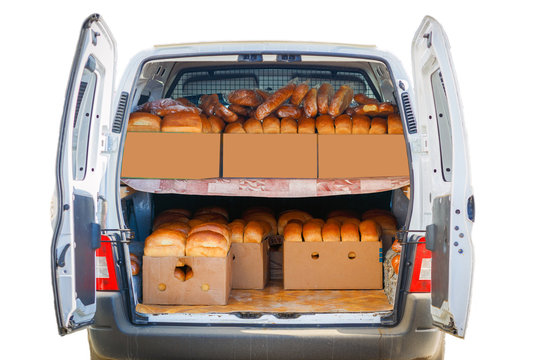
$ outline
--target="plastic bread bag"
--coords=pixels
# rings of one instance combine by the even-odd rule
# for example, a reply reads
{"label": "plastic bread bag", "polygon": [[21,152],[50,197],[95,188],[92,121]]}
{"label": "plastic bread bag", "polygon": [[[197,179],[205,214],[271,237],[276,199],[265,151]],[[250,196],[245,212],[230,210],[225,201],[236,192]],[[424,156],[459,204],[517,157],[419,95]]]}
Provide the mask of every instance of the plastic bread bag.
{"label": "plastic bread bag", "polygon": [[256,107],[260,105],[264,100],[263,96],[256,90],[248,89],[238,89],[230,92],[226,95],[227,103],[247,107]]}
{"label": "plastic bread bag", "polygon": [[137,110],[138,111],[151,113],[162,117],[170,114],[184,112],[190,112],[200,114],[202,110],[195,106],[187,106],[176,100],[169,98],[165,98],[148,102],[138,107]]}

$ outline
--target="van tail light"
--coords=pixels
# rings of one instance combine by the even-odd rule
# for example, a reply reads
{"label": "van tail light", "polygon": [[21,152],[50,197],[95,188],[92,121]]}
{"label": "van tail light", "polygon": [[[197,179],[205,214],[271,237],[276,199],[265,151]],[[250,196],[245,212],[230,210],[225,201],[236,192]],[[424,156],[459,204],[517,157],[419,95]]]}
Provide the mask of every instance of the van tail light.
{"label": "van tail light", "polygon": [[416,253],[410,287],[410,292],[431,292],[431,262],[432,256],[431,251],[426,249],[425,241],[425,237],[420,238],[416,247]]}
{"label": "van tail light", "polygon": [[101,247],[96,250],[96,291],[115,291],[119,290],[116,273],[114,257],[111,244],[111,239],[107,236],[101,235]]}

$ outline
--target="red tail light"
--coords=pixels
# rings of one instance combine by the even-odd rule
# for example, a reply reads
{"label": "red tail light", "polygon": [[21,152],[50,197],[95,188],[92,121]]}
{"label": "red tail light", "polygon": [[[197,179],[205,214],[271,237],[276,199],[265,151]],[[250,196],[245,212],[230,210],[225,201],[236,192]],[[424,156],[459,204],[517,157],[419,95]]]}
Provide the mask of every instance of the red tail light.
{"label": "red tail light", "polygon": [[427,250],[425,244],[425,238],[423,237],[419,239],[419,243],[416,248],[416,253],[412,277],[410,287],[410,292],[431,292],[431,257],[432,259],[431,251]]}
{"label": "red tail light", "polygon": [[101,291],[112,291],[119,290],[114,263],[115,263],[110,238],[102,235],[101,238],[101,247],[96,252],[96,290]]}

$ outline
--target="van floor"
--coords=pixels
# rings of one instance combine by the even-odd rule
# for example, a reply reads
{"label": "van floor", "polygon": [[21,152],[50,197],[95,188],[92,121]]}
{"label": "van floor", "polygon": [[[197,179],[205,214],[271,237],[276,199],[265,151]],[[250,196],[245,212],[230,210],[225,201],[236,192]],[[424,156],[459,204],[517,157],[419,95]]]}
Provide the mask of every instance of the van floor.
{"label": "van floor", "polygon": [[262,290],[232,290],[227,305],[209,306],[163,305],[154,305],[138,304],[136,310],[141,313],[149,314],[180,313],[232,313],[236,312],[279,313],[311,313],[315,312],[320,313],[379,312],[391,311],[393,308],[383,290],[284,290],[281,281],[272,281]]}

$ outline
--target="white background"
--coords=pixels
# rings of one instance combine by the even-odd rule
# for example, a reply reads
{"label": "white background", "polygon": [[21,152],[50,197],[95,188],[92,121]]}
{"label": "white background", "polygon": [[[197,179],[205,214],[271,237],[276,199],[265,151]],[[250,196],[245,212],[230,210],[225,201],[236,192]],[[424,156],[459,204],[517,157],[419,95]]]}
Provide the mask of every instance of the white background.
{"label": "white background", "polygon": [[118,78],[133,54],[154,44],[222,40],[300,40],[374,44],[397,55],[410,70],[410,45],[414,32],[425,14],[433,15],[444,27],[450,40],[464,108],[477,208],[477,221],[473,231],[475,247],[475,272],[469,325],[465,341],[447,337],[447,359],[484,359],[531,358],[536,355],[538,315],[538,209],[537,171],[539,150],[539,63],[538,52],[540,31],[538,13],[532,6],[533,1],[476,2],[396,1],[311,2],[300,5],[293,1],[244,2],[178,1],[130,1],[120,6],[113,1],[94,0],[75,5],[73,1],[11,2],[1,5],[0,103],[2,111],[0,136],[2,176],[1,221],[3,232],[1,270],[2,348],[0,357],[74,359],[88,359],[86,336],[84,331],[62,338],[57,335],[51,286],[49,203],[54,186],[56,146],[66,86],[80,27],[87,15],[96,12],[104,16],[118,43]]}

